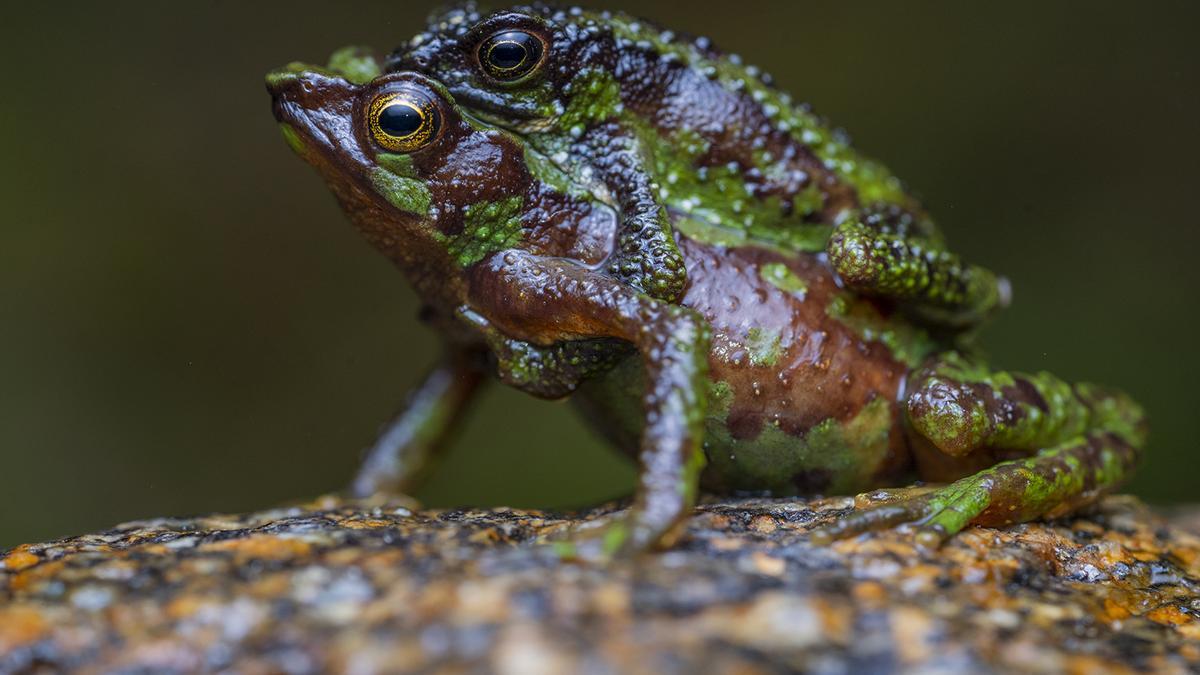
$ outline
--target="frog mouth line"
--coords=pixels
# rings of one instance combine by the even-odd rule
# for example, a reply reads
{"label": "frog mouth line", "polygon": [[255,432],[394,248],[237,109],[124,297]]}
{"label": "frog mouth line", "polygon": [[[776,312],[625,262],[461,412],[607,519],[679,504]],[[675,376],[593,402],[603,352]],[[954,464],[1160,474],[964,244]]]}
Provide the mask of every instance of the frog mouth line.
{"label": "frog mouth line", "polygon": [[473,88],[461,85],[458,87],[447,87],[454,99],[462,108],[469,109],[470,116],[489,125],[501,127],[517,133],[537,133],[550,130],[555,125],[555,117],[545,116],[510,106],[502,106]]}
{"label": "frog mouth line", "polygon": [[554,119],[550,117],[536,117],[518,120],[497,115],[480,107],[472,116],[479,120],[488,124],[505,128],[519,134],[548,132],[555,124]]}

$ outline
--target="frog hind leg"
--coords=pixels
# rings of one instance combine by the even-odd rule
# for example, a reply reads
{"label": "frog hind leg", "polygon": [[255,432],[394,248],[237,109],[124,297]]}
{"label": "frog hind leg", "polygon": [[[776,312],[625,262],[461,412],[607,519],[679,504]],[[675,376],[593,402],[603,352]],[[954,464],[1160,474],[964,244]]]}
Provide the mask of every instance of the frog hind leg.
{"label": "frog hind leg", "polygon": [[909,312],[928,324],[959,330],[975,326],[1008,303],[1011,295],[1007,280],[980,266],[965,263],[959,256],[946,249],[940,237],[889,227],[868,216],[848,219],[836,227],[827,245],[830,263],[844,284],[852,290],[866,295],[894,300],[902,304]]}
{"label": "frog hind leg", "polygon": [[907,404],[909,420],[914,430],[947,456],[962,458],[983,450],[1033,451],[1031,456],[1003,462],[923,494],[855,512],[813,534],[819,542],[906,523],[918,525],[918,543],[931,548],[971,524],[998,526],[1063,515],[1092,502],[1121,483],[1135,467],[1146,432],[1140,407],[1122,392],[1090,384],[1071,385],[1048,373],[1026,374],[987,371],[952,353],[917,373]]}

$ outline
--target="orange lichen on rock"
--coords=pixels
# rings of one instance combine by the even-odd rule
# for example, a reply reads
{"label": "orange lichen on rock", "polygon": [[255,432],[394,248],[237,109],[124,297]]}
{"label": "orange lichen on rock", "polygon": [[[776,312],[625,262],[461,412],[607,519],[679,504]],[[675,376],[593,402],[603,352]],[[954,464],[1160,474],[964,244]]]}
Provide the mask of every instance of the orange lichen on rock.
{"label": "orange lichen on rock", "polygon": [[26,606],[12,606],[0,608],[0,654],[8,653],[29,645],[43,638],[50,629],[49,619],[35,608]]}
{"label": "orange lichen on rock", "polygon": [[263,534],[256,534],[244,538],[230,539],[202,545],[199,550],[229,551],[235,553],[243,562],[254,559],[291,559],[302,558],[311,551],[311,544],[305,541],[291,537],[272,536]]}
{"label": "orange lichen on rock", "polygon": [[39,562],[39,558],[35,554],[30,551],[30,545],[23,545],[15,548],[2,558],[0,558],[0,569],[14,572],[18,572]]}

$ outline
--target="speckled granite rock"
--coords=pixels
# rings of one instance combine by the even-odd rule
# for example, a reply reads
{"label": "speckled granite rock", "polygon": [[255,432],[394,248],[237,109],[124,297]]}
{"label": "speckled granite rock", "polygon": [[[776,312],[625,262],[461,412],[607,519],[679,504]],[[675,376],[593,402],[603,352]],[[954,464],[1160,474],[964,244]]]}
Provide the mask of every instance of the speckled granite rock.
{"label": "speckled granite rock", "polygon": [[[1091,516],[1051,525],[1033,524],[1005,530],[971,529],[931,555],[915,551],[905,533],[886,533],[816,548],[807,543],[806,530],[849,507],[850,501],[751,500],[707,504],[691,522],[685,539],[674,551],[601,567],[562,563],[529,542],[572,523],[560,515],[503,509],[413,512],[402,506],[328,501],[254,514],[135,522],[98,534],[18,547],[0,555],[0,672],[174,672],[299,673],[334,672],[516,673],[875,672],[1200,672],[1200,536],[1166,524],[1132,499],[1111,497]],[[579,517],[591,521],[611,511],[598,509]]]}

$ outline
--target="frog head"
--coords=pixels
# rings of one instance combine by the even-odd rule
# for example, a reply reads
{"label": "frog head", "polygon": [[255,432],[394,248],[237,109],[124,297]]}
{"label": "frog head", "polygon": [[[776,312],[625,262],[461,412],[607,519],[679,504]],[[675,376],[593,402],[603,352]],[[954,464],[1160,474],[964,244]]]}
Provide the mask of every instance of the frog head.
{"label": "frog head", "polygon": [[[480,205],[519,202],[530,181],[520,146],[506,134],[466,119],[448,92],[439,84],[417,73],[394,73],[368,79],[369,72],[358,70],[358,75],[342,70],[294,63],[267,75],[267,87],[272,96],[274,113],[287,144],[322,175],[351,219],[368,240],[403,269],[427,303],[456,303],[464,268],[480,256],[463,252],[472,242],[463,241],[472,213],[494,213]],[[474,229],[492,232],[486,225]]]}
{"label": "frog head", "polygon": [[560,10],[538,5],[517,7],[483,15],[472,2],[431,17],[427,28],[388,57],[386,70],[418,70],[442,82],[463,105],[490,122],[520,131],[545,131],[556,125],[576,124],[580,113],[596,112],[596,106],[614,106],[616,89],[611,86],[619,57],[614,41],[626,18],[605,13],[593,15],[577,9]]}

